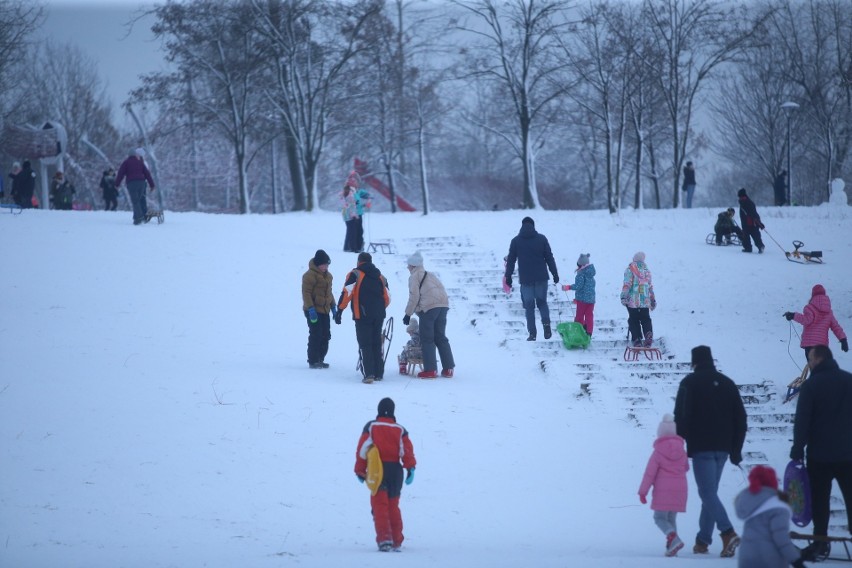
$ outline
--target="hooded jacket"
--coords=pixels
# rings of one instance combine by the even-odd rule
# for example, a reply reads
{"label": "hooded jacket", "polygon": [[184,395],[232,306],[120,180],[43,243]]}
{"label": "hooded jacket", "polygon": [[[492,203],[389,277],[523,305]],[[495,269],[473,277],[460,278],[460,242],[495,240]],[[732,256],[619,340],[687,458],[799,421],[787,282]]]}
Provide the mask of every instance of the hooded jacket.
{"label": "hooded jacket", "polygon": [[761,222],[759,214],[757,213],[756,206],[752,200],[746,195],[738,196],[740,208],[739,211],[742,228],[761,227]]}
{"label": "hooded jacket", "polygon": [[384,319],[386,315],[386,308],[390,302],[390,297],[386,280],[377,267],[370,262],[362,262],[354,269],[348,273],[344,284],[344,288],[338,300],[338,309],[343,310],[351,303],[352,314],[354,320],[365,319]]}
{"label": "hooded jacket", "polygon": [[686,473],[689,469],[687,454],[684,448],[684,441],[680,436],[674,435],[658,437],[653,444],[654,449],[648,461],[638,493],[644,497],[653,485],[651,509],[655,511],[663,511],[686,512],[688,490]]}
{"label": "hooded jacket", "polygon": [[307,311],[310,307],[314,307],[318,313],[328,314],[334,301],[332,285],[333,277],[329,271],[323,272],[318,269],[312,257],[309,261],[308,270],[303,274],[302,281],[302,287],[303,311]]}
{"label": "hooded jacket", "polygon": [[803,460],[807,446],[807,459],[824,463],[845,462],[852,462],[852,437],[847,434],[852,431],[852,374],[841,370],[833,358],[821,362],[813,369],[810,378],[803,383],[799,394],[794,422],[793,443],[790,455],[791,459]]}
{"label": "hooded jacket", "polygon": [[409,296],[405,310],[405,314],[409,316],[415,313],[421,313],[437,307],[449,307],[448,296],[443,285],[435,274],[424,270],[424,266],[417,266],[411,271],[408,282]]}
{"label": "hooded jacket", "polygon": [[575,297],[577,301],[589,304],[595,304],[595,289],[596,285],[595,280],[596,271],[593,264],[588,264],[580,267],[576,270],[574,283],[571,288],[575,293]]}
{"label": "hooded jacket", "polygon": [[802,348],[818,345],[828,345],[828,332],[830,328],[839,341],[846,338],[846,334],[836,319],[832,311],[831,302],[828,296],[823,293],[813,295],[810,301],[803,309],[803,313],[795,313],[793,319],[804,326],[800,344]]}
{"label": "hooded jacket", "polygon": [[735,498],[734,507],[737,516],[744,521],[741,543],[737,552],[740,566],[747,566],[751,568],[786,568],[793,562],[800,558],[800,551],[792,542],[790,535],[790,527],[791,511],[788,505],[779,499],[777,490],[770,487],[763,487],[755,494],[744,488]]}
{"label": "hooded jacket", "polygon": [[146,180],[149,186],[153,189],[155,186],[153,179],[143,159],[135,154],[125,159],[120,166],[115,181],[115,187],[119,188],[122,182],[126,177],[128,182]]}
{"label": "hooded jacket", "polygon": [[656,304],[651,273],[644,261],[633,261],[625,271],[621,295],[621,303],[630,308],[655,308]]}
{"label": "hooded jacket", "polygon": [[516,260],[518,264],[518,280],[521,285],[529,285],[538,282],[546,282],[548,278],[548,269],[553,276],[558,278],[558,273],[554,258],[547,238],[536,231],[532,223],[523,223],[517,236],[512,239],[506,262],[505,276],[511,276],[514,272]]}
{"label": "hooded jacket", "polygon": [[365,425],[357,445],[354,472],[361,477],[366,477],[367,468],[366,449],[371,444],[375,445],[379,452],[382,462],[401,464],[403,468],[410,469],[416,467],[416,458],[414,454],[414,450],[407,431],[403,426],[397,423],[393,417],[380,416]]}

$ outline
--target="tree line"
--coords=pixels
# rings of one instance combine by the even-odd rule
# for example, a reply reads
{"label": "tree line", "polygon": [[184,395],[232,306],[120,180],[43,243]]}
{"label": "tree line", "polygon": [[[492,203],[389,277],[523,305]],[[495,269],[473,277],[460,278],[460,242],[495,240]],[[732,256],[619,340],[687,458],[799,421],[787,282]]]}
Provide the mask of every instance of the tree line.
{"label": "tree line", "polygon": [[357,0],[345,3],[322,0],[172,0],[153,6],[148,14],[168,70],[144,75],[120,108],[133,114],[137,128],[125,131],[112,123],[112,108],[94,64],[72,46],[30,40],[43,21],[45,9],[27,0],[0,0],[0,122],[33,125],[56,119],[68,130],[68,168],[93,198],[100,171],[119,162],[130,149],[144,142],[156,157],[160,188],[168,208],[177,210],[275,212],[335,208],[340,187],[356,156],[369,163],[369,174],[381,179],[393,197],[398,193],[427,213],[434,204],[446,209],[485,208],[668,208],[681,206],[682,168],[688,160],[698,165],[700,190],[709,205],[729,201],[741,185],[768,204],[774,177],[787,168],[788,142],[794,203],[809,205],[826,200],[829,180],[843,176],[852,139],[852,25],[847,0],[765,0],[744,4],[710,0],[575,1],[561,0]]}

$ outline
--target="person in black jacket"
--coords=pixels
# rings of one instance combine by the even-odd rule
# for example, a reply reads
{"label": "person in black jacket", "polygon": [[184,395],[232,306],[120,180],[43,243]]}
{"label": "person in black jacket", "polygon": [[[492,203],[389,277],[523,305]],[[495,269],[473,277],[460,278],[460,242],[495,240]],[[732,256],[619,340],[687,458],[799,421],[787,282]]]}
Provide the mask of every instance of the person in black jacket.
{"label": "person in black jacket", "polygon": [[338,302],[338,310],[334,317],[334,321],[338,325],[342,323],[342,313],[350,303],[356,330],[356,337],[360,348],[363,376],[363,382],[369,384],[383,379],[384,372],[383,343],[382,331],[387,307],[390,301],[386,279],[372,262],[370,253],[363,252],[358,255],[357,267],[347,274]]}
{"label": "person in black jacket", "polygon": [[683,180],[682,189],[686,194],[684,204],[685,208],[692,208],[693,197],[696,186],[696,172],[692,161],[688,161],[686,165],[683,169]]}
{"label": "person in black jacket", "polygon": [[32,170],[30,161],[26,160],[22,163],[22,169],[14,175],[10,174],[13,180],[11,193],[16,204],[23,208],[34,208],[32,200],[34,194],[36,173]]}
{"label": "person in black jacket", "polygon": [[[811,370],[811,377],[804,382],[799,393],[794,423],[793,444],[790,453],[791,459],[802,461],[807,454],[807,469],[810,482],[814,532],[814,536],[826,536],[829,522],[832,481],[837,480],[846,505],[848,527],[852,528],[852,463],[852,400],[852,374],[840,369],[829,348],[823,344],[812,347],[808,355],[808,364]],[[803,550],[802,558],[807,561],[814,561],[820,557],[827,557],[830,550],[828,542],[815,541]]]}
{"label": "person in black jacket", "polygon": [[118,192],[115,186],[115,171],[111,168],[104,171],[99,185],[102,190],[105,207],[105,211],[115,211],[117,208],[117,202]]}
{"label": "person in black jacket", "polygon": [[682,380],[677,393],[674,414],[678,434],[686,440],[688,457],[692,458],[692,468],[702,503],[699,519],[699,527],[693,551],[698,554],[707,553],[712,540],[714,525],[719,529],[723,545],[721,557],[733,557],[740,540],[717,493],[725,463],[729,459],[734,466],[742,462],[742,452],[747,426],[747,415],[737,386],[731,379],[716,370],[710,348],[706,346],[697,346],[692,351],[692,363],[693,371]]}
{"label": "person in black jacket", "polygon": [[554,258],[547,238],[535,230],[533,218],[524,217],[519,234],[512,239],[506,262],[505,279],[508,286],[512,287],[512,276],[517,260],[522,303],[526,314],[527,327],[529,334],[527,341],[536,341],[537,331],[535,320],[535,308],[538,307],[542,321],[545,339],[549,339],[552,335],[547,299],[548,269],[552,275],[554,283],[559,283],[559,278]]}
{"label": "person in black jacket", "polygon": [[774,179],[773,187],[776,206],[784,206],[787,202],[787,174],[786,170],[782,170]]}
{"label": "person in black jacket", "polygon": [[760,229],[765,229],[754,203],[748,196],[745,188],[741,188],[738,192],[740,218],[742,227],[742,234],[743,252],[752,252],[752,247],[751,240],[753,239],[759,253],[763,253],[765,248],[760,233]]}
{"label": "person in black jacket", "polygon": [[733,208],[729,208],[718,214],[717,221],[714,226],[715,237],[717,245],[721,246],[723,237],[727,244],[731,244],[731,234],[736,234],[742,243],[743,238],[742,231],[733,220],[735,212]]}

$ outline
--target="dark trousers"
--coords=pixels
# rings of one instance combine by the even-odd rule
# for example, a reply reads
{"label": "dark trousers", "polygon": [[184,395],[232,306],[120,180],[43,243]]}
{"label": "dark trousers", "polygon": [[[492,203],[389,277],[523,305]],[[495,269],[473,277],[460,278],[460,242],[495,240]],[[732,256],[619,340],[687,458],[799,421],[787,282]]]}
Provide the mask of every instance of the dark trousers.
{"label": "dark trousers", "polygon": [[356,220],[355,230],[356,246],[355,252],[360,252],[364,250],[364,237],[363,220],[363,216],[359,216]]}
{"label": "dark trousers", "polygon": [[729,240],[732,233],[736,234],[739,239],[743,242],[743,237],[742,230],[738,227],[731,228],[733,229],[722,231],[715,231],[716,239],[716,244],[721,246],[723,237]]}
{"label": "dark trousers", "polygon": [[424,371],[437,371],[436,349],[444,369],[451,369],[455,367],[451,346],[446,335],[447,315],[449,307],[437,307],[424,312],[417,313],[420,319],[419,327],[420,331]]}
{"label": "dark trousers", "polygon": [[117,196],[113,195],[104,197],[105,205],[105,211],[115,211],[117,208]]}
{"label": "dark trousers", "polygon": [[852,527],[852,485],[852,462],[816,462],[811,459],[807,459],[807,468],[810,484],[814,531],[815,535],[827,536],[830,513],[830,500],[832,481],[836,479],[840,488],[845,503],[847,514],[847,526]]}
{"label": "dark trousers", "polygon": [[126,184],[133,210],[133,220],[137,223],[142,221],[147,214],[147,203],[146,194],[147,182],[144,180],[128,180]]}
{"label": "dark trousers", "polygon": [[344,251],[349,252],[358,252],[361,250],[359,246],[358,237],[357,238],[358,233],[359,219],[351,219],[346,222],[346,232],[344,242]]}
{"label": "dark trousers", "polygon": [[755,226],[748,227],[748,226],[742,229],[743,234],[741,238],[743,245],[743,249],[750,252],[752,249],[751,239],[753,239],[756,246],[760,249],[764,248],[764,244],[761,237],[759,228]]}
{"label": "dark trousers", "polygon": [[307,353],[307,362],[311,364],[323,362],[328,351],[329,341],[331,337],[330,330],[330,318],[329,314],[317,313],[317,322],[311,323],[306,310],[305,315],[309,330]]}
{"label": "dark trousers", "polygon": [[365,377],[383,378],[384,370],[384,364],[382,348],[383,339],[382,336],[382,329],[385,318],[375,318],[364,317],[355,320],[356,336],[359,346],[361,356],[363,372]]}
{"label": "dark trousers", "polygon": [[630,335],[632,341],[642,340],[644,338],[651,339],[653,331],[649,308],[635,308],[627,307],[628,315],[628,326]]}

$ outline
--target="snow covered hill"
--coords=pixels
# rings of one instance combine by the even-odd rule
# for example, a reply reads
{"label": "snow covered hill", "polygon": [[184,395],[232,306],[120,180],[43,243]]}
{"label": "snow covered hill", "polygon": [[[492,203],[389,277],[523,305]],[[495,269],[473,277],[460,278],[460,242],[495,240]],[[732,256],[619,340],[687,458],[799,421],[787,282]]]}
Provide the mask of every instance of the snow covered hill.
{"label": "snow covered hill", "polygon": [[[0,214],[0,238],[4,244],[0,290],[0,567],[164,566],[490,566],[659,566],[665,540],[635,495],[660,416],[671,411],[678,382],[688,372],[689,350],[700,343],[711,346],[719,368],[740,384],[751,416],[745,464],[787,465],[792,407],[780,405],[784,389],[804,362],[796,331],[780,314],[803,307],[815,283],[826,286],[840,324],[852,332],[852,255],[849,208],[776,209],[758,206],[770,235],[764,255],[704,244],[719,210],[535,212],[536,228],[551,240],[562,283],[571,281],[578,254],[588,251],[597,270],[596,334],[589,350],[565,351],[557,337],[527,343],[518,293],[506,297],[499,288],[504,256],[527,211],[377,215],[368,218],[367,241],[390,246],[374,260],[389,279],[396,333],[389,352],[394,359],[405,339],[401,318],[407,296],[405,256],[419,248],[427,270],[438,272],[452,295],[448,332],[457,363],[455,378],[424,381],[397,375],[391,360],[383,383],[362,385],[355,370],[357,351],[351,318],[333,327],[328,370],[309,370],[305,361],[306,325],[301,313],[300,278],[317,247],[329,252],[337,293],[356,255],[342,252],[343,226],[337,213],[236,216],[166,213],[166,224],[132,227],[128,213],[27,211],[20,215]],[[406,537],[402,555],[376,553],[367,493],[352,474],[356,438],[384,395],[396,400],[398,420],[410,430],[419,464],[416,482],[404,489],[402,503]],[[663,361],[626,363],[622,358],[627,316],[618,299],[623,270],[638,249],[646,252],[659,304],[653,316],[656,335],[663,338]],[[783,258],[795,238],[825,252],[825,265],[796,265]],[[690,475],[690,502],[678,520],[681,536],[691,546],[697,527],[699,501]],[[552,284],[550,305],[553,322],[572,320],[569,296]],[[726,503],[745,485],[744,473],[730,465],[721,482]],[[696,567],[718,562],[718,541],[707,558],[681,551]],[[832,345],[842,368],[852,369],[852,357]]]}

